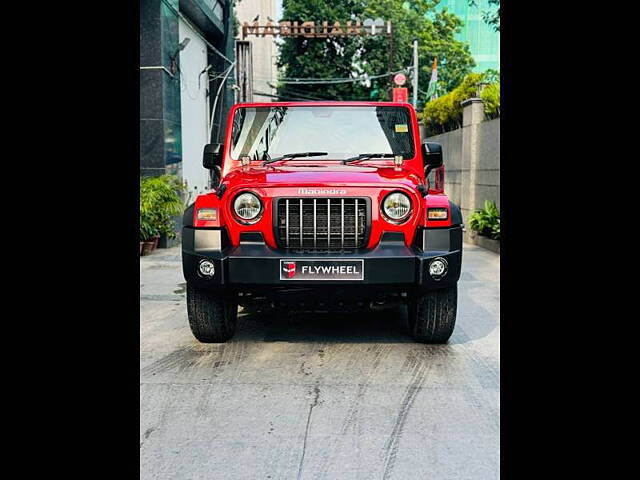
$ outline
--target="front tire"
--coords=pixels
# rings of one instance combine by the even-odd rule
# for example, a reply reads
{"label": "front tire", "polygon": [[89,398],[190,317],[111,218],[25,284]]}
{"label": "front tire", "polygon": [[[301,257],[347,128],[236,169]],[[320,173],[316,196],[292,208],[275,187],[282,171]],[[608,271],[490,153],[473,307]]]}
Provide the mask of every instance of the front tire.
{"label": "front tire", "polygon": [[223,343],[230,339],[235,334],[237,319],[237,303],[235,299],[195,287],[187,281],[187,310],[190,328],[196,339],[203,343]]}
{"label": "front tire", "polygon": [[455,326],[457,307],[457,284],[450,287],[430,291],[415,295],[409,300],[408,316],[410,332],[415,341],[422,343],[437,344],[446,343],[452,334]]}

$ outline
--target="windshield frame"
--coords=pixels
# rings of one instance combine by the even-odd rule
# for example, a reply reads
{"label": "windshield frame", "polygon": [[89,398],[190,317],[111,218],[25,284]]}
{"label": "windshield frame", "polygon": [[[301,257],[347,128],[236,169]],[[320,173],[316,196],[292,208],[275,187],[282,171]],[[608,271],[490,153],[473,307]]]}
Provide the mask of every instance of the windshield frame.
{"label": "windshield frame", "polygon": [[[226,143],[225,148],[225,159],[240,163],[240,158],[233,157],[234,148],[232,138],[234,133],[238,134],[238,130],[234,130],[234,123],[240,109],[254,109],[259,108],[270,109],[286,107],[291,108],[363,108],[373,110],[377,108],[401,108],[405,109],[408,136],[407,151],[403,154],[405,162],[416,159],[419,155],[420,149],[419,145],[420,139],[415,111],[409,104],[390,102],[282,102],[275,102],[271,103],[251,103],[234,105],[229,113]],[[326,157],[311,158],[307,157],[287,159],[287,163],[294,162],[340,162],[349,156],[369,152],[370,150],[366,152],[341,152],[340,156],[334,152]],[[356,163],[376,162],[380,164],[393,163],[393,158],[384,158],[374,157]],[[263,162],[262,158],[255,158],[251,157],[250,163]],[[269,152],[270,154],[274,153],[279,156],[290,152]],[[331,145],[327,145],[324,150],[328,150]]]}

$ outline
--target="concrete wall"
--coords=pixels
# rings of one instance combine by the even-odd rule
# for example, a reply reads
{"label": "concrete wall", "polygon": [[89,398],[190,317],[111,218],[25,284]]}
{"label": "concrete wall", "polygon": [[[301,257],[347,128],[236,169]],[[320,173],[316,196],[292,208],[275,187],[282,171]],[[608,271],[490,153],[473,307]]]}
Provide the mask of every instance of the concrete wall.
{"label": "concrete wall", "polygon": [[443,152],[445,168],[445,192],[455,204],[461,205],[462,197],[462,137],[463,129],[459,129],[450,132],[425,139],[426,140],[440,143],[443,147]]}
{"label": "concrete wall", "polygon": [[475,204],[480,207],[484,204],[485,199],[494,200],[500,210],[500,118],[484,122],[479,125],[478,146],[478,163],[476,177],[475,200]]}
{"label": "concrete wall", "polygon": [[202,165],[202,153],[204,145],[210,142],[209,138],[210,92],[206,74],[201,74],[209,64],[207,46],[204,41],[193,28],[181,19],[179,19],[179,42],[187,38],[191,39],[185,49],[180,52],[180,88],[182,139],[182,178],[188,189],[192,195],[207,193],[210,184],[209,173]]}
{"label": "concrete wall", "polygon": [[424,139],[442,144],[445,168],[445,192],[453,202],[461,207],[463,218],[466,224],[470,214],[475,210],[483,207],[485,200],[493,200],[500,210],[500,118],[485,121],[483,102],[476,98],[464,102],[463,128]]}

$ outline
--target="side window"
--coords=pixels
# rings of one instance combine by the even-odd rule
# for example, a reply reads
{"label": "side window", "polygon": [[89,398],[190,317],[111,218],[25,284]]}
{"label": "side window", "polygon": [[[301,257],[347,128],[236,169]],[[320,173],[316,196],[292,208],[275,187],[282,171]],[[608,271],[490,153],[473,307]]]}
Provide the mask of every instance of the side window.
{"label": "side window", "polygon": [[381,127],[393,152],[397,154],[402,153],[405,158],[409,158],[414,155],[414,151],[411,120],[407,109],[403,107],[377,107],[376,114]]}
{"label": "side window", "polygon": [[246,116],[246,108],[241,108],[236,111],[234,116],[232,130],[232,148],[236,147]]}

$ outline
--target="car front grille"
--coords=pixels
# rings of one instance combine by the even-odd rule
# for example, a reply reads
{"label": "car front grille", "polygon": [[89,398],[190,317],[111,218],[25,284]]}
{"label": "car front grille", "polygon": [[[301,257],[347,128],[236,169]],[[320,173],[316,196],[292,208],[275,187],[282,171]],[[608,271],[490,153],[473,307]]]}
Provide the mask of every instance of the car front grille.
{"label": "car front grille", "polygon": [[277,202],[276,229],[279,246],[292,249],[309,249],[318,250],[351,249],[363,247],[367,239],[367,226],[368,204],[366,198],[279,198]]}

